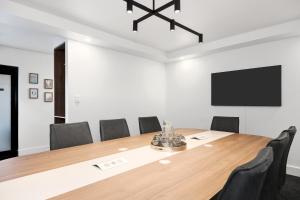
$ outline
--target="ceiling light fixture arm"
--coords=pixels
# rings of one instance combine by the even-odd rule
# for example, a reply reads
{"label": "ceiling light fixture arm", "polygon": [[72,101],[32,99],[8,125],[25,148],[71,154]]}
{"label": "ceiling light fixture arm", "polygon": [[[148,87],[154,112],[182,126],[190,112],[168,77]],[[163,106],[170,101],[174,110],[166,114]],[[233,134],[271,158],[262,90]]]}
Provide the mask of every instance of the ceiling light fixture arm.
{"label": "ceiling light fixture arm", "polygon": [[153,10],[149,13],[142,17],[136,20],[138,23],[139,23],[156,14],[157,13],[161,12],[161,11],[165,10],[165,9],[170,7],[173,6],[174,3],[172,2],[170,2],[158,8]]}
{"label": "ceiling light fixture arm", "polygon": [[166,21],[170,23],[174,23],[176,27],[177,26],[193,34],[197,35],[199,39],[199,43],[203,42],[203,34],[197,32],[183,25],[178,22],[174,21],[174,19],[171,19],[159,13],[160,12],[176,4],[176,1],[180,1],[178,0],[173,0],[166,4],[156,9],[155,8],[155,0],[153,0],[153,9],[151,9],[133,0],[123,0],[126,2],[132,4],[132,5],[141,9],[149,13],[140,18],[136,20],[134,20],[134,23],[136,23],[136,25],[141,22],[147,19],[152,16],[155,16]]}

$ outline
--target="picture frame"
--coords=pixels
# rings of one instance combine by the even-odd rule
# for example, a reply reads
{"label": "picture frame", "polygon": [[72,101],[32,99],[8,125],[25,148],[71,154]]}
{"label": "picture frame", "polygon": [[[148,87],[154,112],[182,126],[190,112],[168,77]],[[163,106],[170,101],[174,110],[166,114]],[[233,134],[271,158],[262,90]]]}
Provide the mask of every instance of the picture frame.
{"label": "picture frame", "polygon": [[44,79],[44,89],[53,89],[53,79]]}
{"label": "picture frame", "polygon": [[38,99],[39,95],[37,94],[39,93],[38,88],[29,88],[29,99]]}
{"label": "picture frame", "polygon": [[44,102],[53,102],[53,92],[44,92]]}
{"label": "picture frame", "polygon": [[29,73],[29,84],[38,84],[39,82],[39,75],[36,73]]}

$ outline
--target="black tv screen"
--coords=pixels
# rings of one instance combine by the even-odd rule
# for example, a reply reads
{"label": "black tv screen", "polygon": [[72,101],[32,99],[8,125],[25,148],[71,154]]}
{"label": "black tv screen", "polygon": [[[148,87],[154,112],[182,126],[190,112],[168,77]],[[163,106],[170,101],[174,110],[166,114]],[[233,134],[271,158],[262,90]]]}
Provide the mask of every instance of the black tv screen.
{"label": "black tv screen", "polygon": [[270,66],[272,67],[253,68],[251,69],[232,71],[217,73],[212,73],[211,78],[211,104],[215,106],[281,106],[281,66]]}

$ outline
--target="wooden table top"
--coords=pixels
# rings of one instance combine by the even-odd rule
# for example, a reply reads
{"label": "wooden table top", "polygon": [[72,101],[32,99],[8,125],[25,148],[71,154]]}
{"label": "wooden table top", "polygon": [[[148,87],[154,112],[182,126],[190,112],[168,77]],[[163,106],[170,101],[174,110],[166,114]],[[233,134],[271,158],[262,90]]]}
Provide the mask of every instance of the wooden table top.
{"label": "wooden table top", "polygon": [[[86,186],[53,198],[54,199],[126,199],[130,200],[141,199],[156,199],[187,200],[191,199],[204,200],[210,199],[213,196],[222,188],[228,177],[234,168],[253,159],[256,155],[270,140],[269,138],[258,136],[242,134],[235,134],[210,143],[213,147],[202,146],[179,153],[168,158],[172,162],[167,165],[163,165],[157,162],[151,163],[138,168]],[[113,154],[119,152],[119,148],[127,147],[129,150],[148,145],[152,138],[154,133],[91,144],[47,152],[0,161],[0,182],[36,173],[41,172],[92,159]],[[189,135],[203,131],[198,129],[176,129],[177,133],[185,135]]]}

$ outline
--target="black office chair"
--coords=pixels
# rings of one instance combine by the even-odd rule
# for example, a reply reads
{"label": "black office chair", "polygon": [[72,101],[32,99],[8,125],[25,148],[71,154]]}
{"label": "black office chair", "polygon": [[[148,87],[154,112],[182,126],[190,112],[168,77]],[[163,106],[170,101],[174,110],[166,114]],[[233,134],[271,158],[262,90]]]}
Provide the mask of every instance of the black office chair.
{"label": "black office chair", "polygon": [[297,131],[296,127],[295,126],[291,126],[288,130],[282,132],[280,136],[284,135],[286,131],[288,133],[289,137],[289,141],[287,146],[283,154],[282,165],[281,164],[280,175],[280,190],[284,186],[286,177],[286,169],[288,157],[290,149],[291,146],[295,135]]}
{"label": "black office chair", "polygon": [[280,176],[283,156],[284,152],[288,145],[289,141],[289,136],[287,131],[284,131],[280,136],[275,139],[274,139],[267,144],[267,147],[272,147],[274,156],[272,165],[271,165],[270,169],[267,174],[265,182],[263,187],[261,196],[260,200],[275,200],[279,198],[280,190],[279,191],[280,185]]}
{"label": "black office chair", "polygon": [[83,122],[79,123],[58,124],[51,124],[50,127],[50,150],[54,150],[64,148],[93,143],[93,141],[88,122]]}
{"label": "black office chair", "polygon": [[101,141],[105,141],[119,138],[128,137],[130,136],[130,134],[126,120],[127,119],[113,119],[111,120],[100,120],[100,131]]}
{"label": "black office chair", "polygon": [[212,122],[211,126],[211,130],[219,131],[232,132],[239,133],[239,117],[228,117],[214,116]]}
{"label": "black office chair", "polygon": [[235,169],[231,174],[222,190],[214,197],[211,199],[218,200],[259,200],[264,181],[267,173],[272,163],[273,159],[273,152],[272,148],[266,147],[259,152],[255,159]]}
{"label": "black office chair", "polygon": [[161,126],[157,117],[155,116],[151,117],[139,117],[139,122],[140,134],[142,134],[146,133],[162,131]]}

